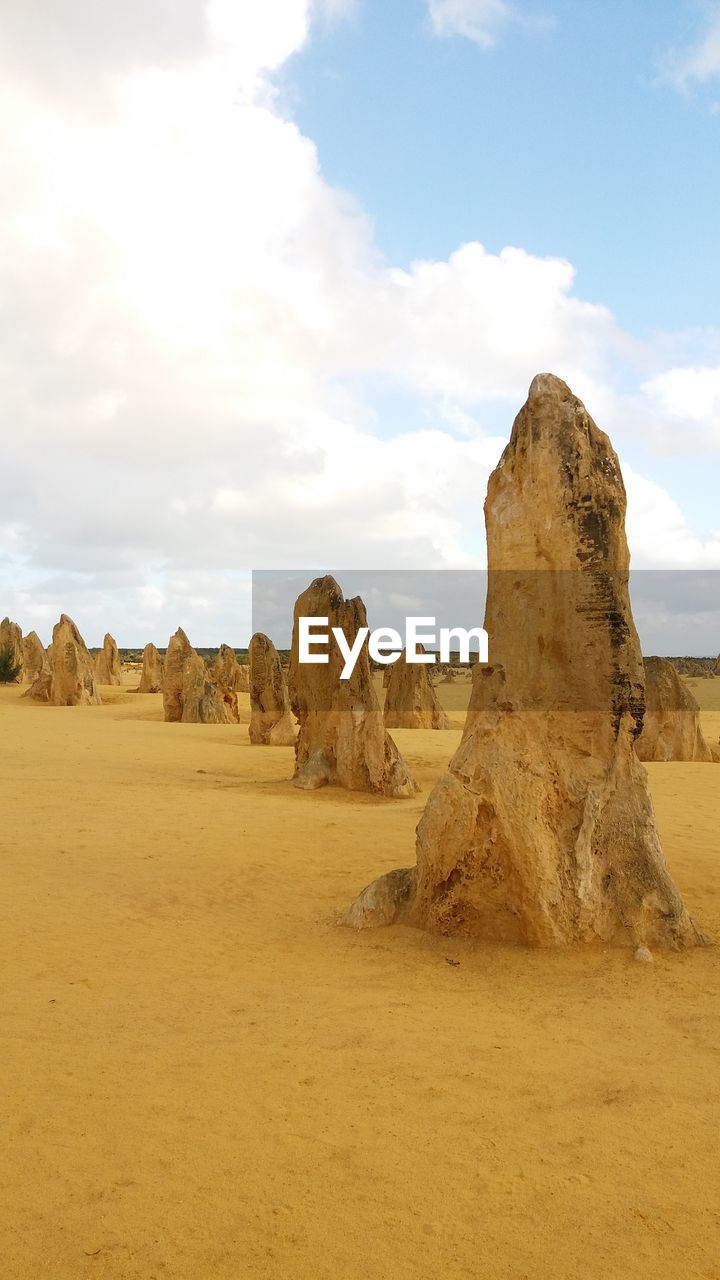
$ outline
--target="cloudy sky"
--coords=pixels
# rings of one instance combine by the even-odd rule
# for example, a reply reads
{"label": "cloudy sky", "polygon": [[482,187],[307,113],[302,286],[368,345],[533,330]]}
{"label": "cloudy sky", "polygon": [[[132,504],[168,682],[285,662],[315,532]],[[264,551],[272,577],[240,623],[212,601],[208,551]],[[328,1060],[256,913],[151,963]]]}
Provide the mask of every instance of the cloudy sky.
{"label": "cloudy sky", "polygon": [[630,498],[629,533],[636,567],[720,571],[720,235],[720,4],[669,0],[306,0],[0,0],[0,610],[47,639],[61,609],[72,614],[91,645],[109,628],[123,646],[165,639],[180,624],[198,645],[247,642],[252,567],[472,567],[483,563],[482,505],[486,483],[535,372],[551,369],[569,381],[620,451]]}

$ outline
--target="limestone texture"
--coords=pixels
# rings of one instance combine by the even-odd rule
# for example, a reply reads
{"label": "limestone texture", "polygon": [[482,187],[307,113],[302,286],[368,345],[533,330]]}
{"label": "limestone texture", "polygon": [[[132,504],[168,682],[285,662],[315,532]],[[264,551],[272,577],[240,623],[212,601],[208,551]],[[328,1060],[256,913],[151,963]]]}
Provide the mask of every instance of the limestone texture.
{"label": "limestone texture", "polygon": [[450,721],[440,704],[431,679],[432,665],[408,662],[404,651],[390,667],[384,707],[384,721],[386,728],[409,728],[442,730],[450,728]]}
{"label": "limestone texture", "polygon": [[23,659],[23,680],[33,682],[41,672],[46,661],[46,652],[36,632],[32,631],[22,638]]}
{"label": "limestone texture", "polygon": [[284,746],[296,744],[296,727],[292,718],[286,678],[275,646],[268,636],[258,632],[252,636],[249,646],[249,674],[251,713],[249,732],[250,741],[255,745]]}
{"label": "limestone texture", "polygon": [[328,617],[328,628],[341,628],[349,644],[353,644],[359,629],[367,625],[365,606],[359,597],[346,601],[336,581],[328,575],[313,581],[296,601],[289,675],[291,706],[300,726],[296,747],[295,786],[312,790],[329,782],[354,791],[374,792],[396,798],[410,797],[416,793],[417,786],[395,743],[386,730],[372,680],[366,642],[349,679],[341,680],[344,659],[333,639],[328,646],[328,663],[321,665],[300,663],[298,659],[298,619],[302,616]]}
{"label": "limestone texture", "polygon": [[702,732],[699,707],[691,691],[678,675],[676,668],[669,660],[658,657],[644,659],[646,696],[646,705],[643,728],[636,745],[637,754],[642,761],[686,761],[713,762],[714,755]]}
{"label": "limestone texture", "polygon": [[0,623],[0,648],[9,647],[12,651],[15,665],[19,668],[15,683],[21,683],[26,679],[25,670],[25,658],[21,627],[6,617]]}
{"label": "limestone texture", "polygon": [[213,677],[219,685],[234,692],[249,692],[249,668],[245,665],[239,663],[234,649],[223,643],[213,665]]}
{"label": "limestone texture", "polygon": [[63,614],[53,630],[51,643],[42,669],[28,691],[28,696],[35,700],[57,706],[100,705],[102,701],[98,688],[93,660],[78,629],[72,619]]}
{"label": "limestone texture", "polygon": [[122,682],[122,669],[117,645],[115,639],[107,632],[104,637],[103,646],[95,658],[95,665],[96,677],[99,684],[120,686]]}
{"label": "limestone texture", "polygon": [[139,693],[157,693],[163,690],[164,668],[163,659],[154,643],[148,643],[143,650],[142,672],[138,689]]}
{"label": "limestone texture", "polygon": [[163,701],[165,720],[171,722],[215,724],[238,723],[237,697],[232,692],[221,688],[213,681],[204,661],[193,648],[183,630],[179,628],[169,641],[165,658],[163,684]]}

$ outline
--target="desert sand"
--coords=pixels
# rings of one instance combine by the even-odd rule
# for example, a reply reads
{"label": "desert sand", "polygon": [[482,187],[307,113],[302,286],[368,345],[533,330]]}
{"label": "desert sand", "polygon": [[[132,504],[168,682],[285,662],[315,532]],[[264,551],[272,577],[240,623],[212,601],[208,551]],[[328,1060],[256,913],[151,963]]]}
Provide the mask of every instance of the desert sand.
{"label": "desert sand", "polygon": [[[651,966],[613,948],[534,950],[450,941],[403,926],[357,934],[335,923],[361,883],[414,860],[414,830],[430,790],[460,741],[460,731],[392,731],[421,791],[403,802],[331,788],[310,794],[292,787],[293,749],[257,750],[248,741],[249,697],[239,693],[242,725],[165,724],[161,696],[135,694],[136,672],[120,688],[102,687],[103,706],[48,707],[23,698],[19,686],[0,688],[0,748],[3,783],[1,875],[3,1191],[0,1255],[7,1280],[311,1280],[575,1280],[716,1279],[720,1274],[720,1164],[717,1153],[720,1043],[720,947],[657,953]],[[667,862],[689,909],[720,940],[720,788],[717,770],[701,763],[647,766]],[[708,739],[720,735],[720,679],[691,681]],[[455,726],[461,725],[470,685],[461,682],[436,689]]]}

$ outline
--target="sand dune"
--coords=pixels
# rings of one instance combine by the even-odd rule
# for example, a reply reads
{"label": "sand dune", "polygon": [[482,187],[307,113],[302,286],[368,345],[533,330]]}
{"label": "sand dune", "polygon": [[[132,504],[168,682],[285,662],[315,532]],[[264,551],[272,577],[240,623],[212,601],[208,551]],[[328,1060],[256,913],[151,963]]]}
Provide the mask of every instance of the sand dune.
{"label": "sand dune", "polygon": [[[720,1087],[720,948],[657,956],[650,967],[611,949],[545,952],[475,946],[398,927],[359,935],[335,926],[337,915],[371,876],[414,861],[414,829],[429,790],[459,741],[459,731],[393,731],[422,792],[403,803],[331,789],[309,794],[291,787],[292,748],[251,748],[244,726],[164,724],[161,697],[102,687],[102,707],[57,708],[34,705],[15,688],[0,689],[0,752],[2,759],[2,1067],[5,1167],[0,1253],[8,1280],[141,1280],[311,1280],[452,1280],[717,1277],[719,1252],[717,1122]],[[656,764],[648,767],[666,856],[689,909],[720,939],[720,789],[717,770],[700,764]],[[708,737],[720,735],[720,679],[695,684]],[[437,693],[459,726],[467,688],[440,685]],[[248,695],[240,693],[241,720],[249,721]]]}

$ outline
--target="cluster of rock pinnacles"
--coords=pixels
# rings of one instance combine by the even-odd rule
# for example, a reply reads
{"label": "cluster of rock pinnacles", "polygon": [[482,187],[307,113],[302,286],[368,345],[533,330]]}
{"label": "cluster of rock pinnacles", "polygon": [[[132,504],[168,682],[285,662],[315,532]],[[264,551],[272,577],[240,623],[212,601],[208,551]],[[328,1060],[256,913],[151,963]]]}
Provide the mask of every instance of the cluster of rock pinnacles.
{"label": "cluster of rock pinnacles", "polygon": [[[491,640],[493,666],[475,664],[469,708],[460,745],[429,797],[417,828],[416,865],[387,873],[364,889],[343,920],[357,929],[402,921],[434,931],[514,944],[551,945],[598,941],[643,948],[688,946],[708,941],[689,916],[665,865],[642,760],[719,760],[720,752],[703,739],[697,703],[667,659],[643,659],[630,605],[625,492],[617,456],[582,404],[561,380],[546,373],[535,378],[489,486],[485,506],[488,564],[485,628]],[[404,653],[385,673],[385,708],[379,705],[365,643],[349,680],[340,680],[343,658],[332,645],[324,666],[298,662],[298,619],[315,615],[342,629],[351,646],[368,618],[361,598],[345,599],[337,582],[327,575],[312,582],[295,604],[290,662],[287,676],[271,638],[257,632],[250,641],[248,667],[224,644],[210,670],[180,628],[169,641],[164,661],[154,644],[145,645],[138,693],[162,693],[165,721],[220,724],[238,723],[238,691],[250,694],[249,741],[254,745],[295,747],[294,785],[311,790],[326,784],[398,798],[414,797],[417,785],[388,728],[449,729],[425,664],[409,663]],[[0,646],[9,645],[31,698],[57,705],[100,704],[99,687],[122,683],[118,646],[109,634],[94,661],[73,621],[62,614],[46,652],[35,632],[26,637],[7,617],[0,625]]]}
{"label": "cluster of rock pinnacles", "polygon": [[[25,696],[57,706],[98,705],[102,702],[100,686],[121,686],[122,666],[116,640],[109,634],[105,635],[102,648],[93,659],[75,623],[64,613],[53,629],[52,642],[46,651],[34,631],[24,638],[18,625],[5,618],[0,625],[0,647],[10,645],[18,671],[17,682],[31,684]],[[238,723],[237,691],[249,689],[248,669],[239,664],[234,651],[223,644],[211,672],[192,646],[181,629],[170,640],[165,660],[153,644],[146,645],[143,652],[141,677],[137,689],[138,693],[162,693],[165,719],[205,723]]]}

